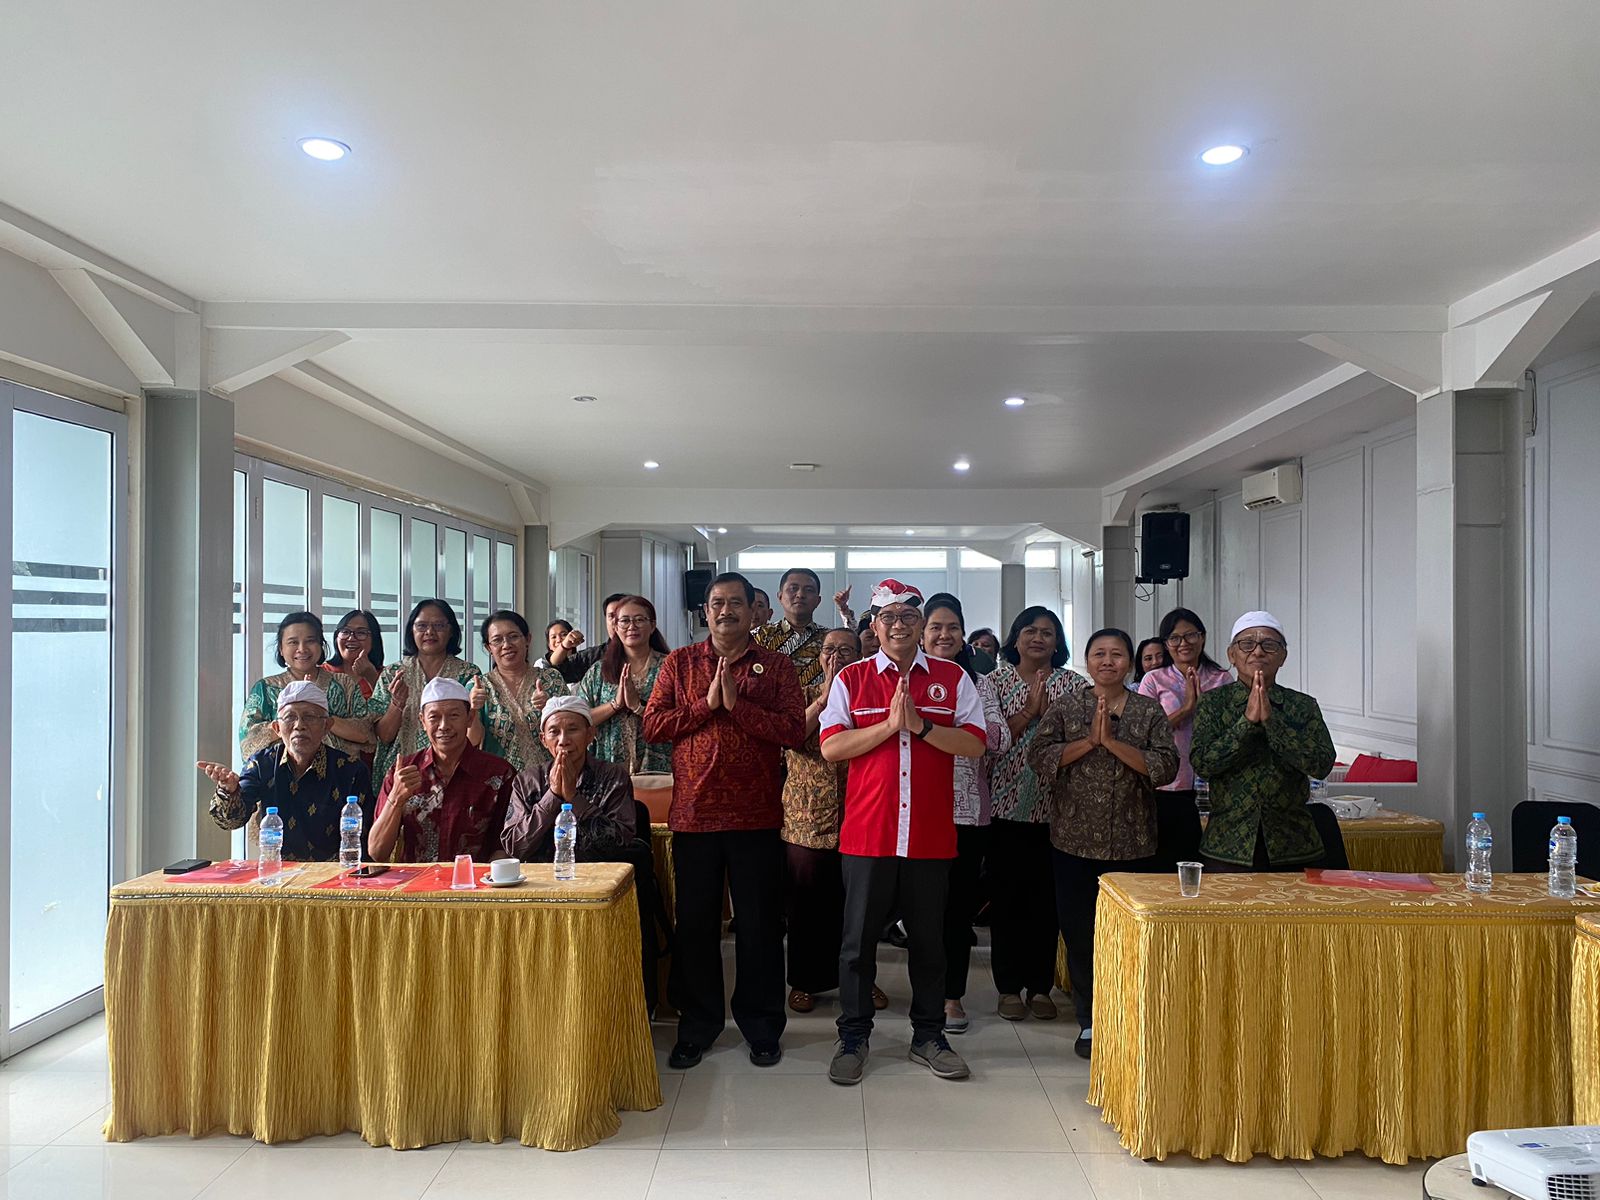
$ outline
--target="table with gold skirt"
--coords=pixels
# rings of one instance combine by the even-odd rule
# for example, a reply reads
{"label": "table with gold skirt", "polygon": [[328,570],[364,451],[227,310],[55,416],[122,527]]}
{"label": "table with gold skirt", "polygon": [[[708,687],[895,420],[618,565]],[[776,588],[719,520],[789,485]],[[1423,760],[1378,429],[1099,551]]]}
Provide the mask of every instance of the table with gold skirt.
{"label": "table with gold skirt", "polygon": [[371,1144],[407,1149],[454,1140],[503,1141],[562,1150],[589,1146],[619,1130],[619,1110],[651,1110],[662,1103],[639,971],[639,922],[629,865],[580,864],[577,880],[557,883],[550,865],[523,865],[524,883],[508,888],[406,892],[315,887],[339,875],[336,864],[306,864],[281,885],[185,883],[156,872],[113,888],[107,934],[105,1000],[111,1088],[108,1141],[177,1133],[201,1136],[219,1129],[273,1143],[354,1130]]}
{"label": "table with gold skirt", "polygon": [[1585,915],[1578,918],[1573,953],[1573,971],[1571,987],[1571,1017],[1573,1096],[1573,1122],[1579,1124],[1600,1124],[1600,918]]}
{"label": "table with gold skirt", "polygon": [[1089,1097],[1135,1157],[1160,1159],[1177,1152],[1243,1162],[1259,1152],[1282,1159],[1357,1152],[1392,1163],[1458,1153],[1473,1130],[1563,1124],[1572,1121],[1573,1087],[1569,1032],[1574,917],[1600,908],[1600,898],[1549,898],[1544,875],[1496,875],[1492,893],[1473,897],[1456,876],[1431,876],[1439,891],[1424,893],[1315,885],[1298,874],[1207,875],[1199,898],[1183,899],[1170,875],[1109,874],[1101,879],[1095,946],[1095,1021]]}
{"label": "table with gold skirt", "polygon": [[[1444,826],[1438,821],[1405,812],[1383,810],[1373,817],[1339,821],[1350,868],[1355,870],[1408,873],[1442,872],[1444,868],[1443,853]],[[1063,941],[1058,938],[1055,983],[1064,991],[1070,991]]]}

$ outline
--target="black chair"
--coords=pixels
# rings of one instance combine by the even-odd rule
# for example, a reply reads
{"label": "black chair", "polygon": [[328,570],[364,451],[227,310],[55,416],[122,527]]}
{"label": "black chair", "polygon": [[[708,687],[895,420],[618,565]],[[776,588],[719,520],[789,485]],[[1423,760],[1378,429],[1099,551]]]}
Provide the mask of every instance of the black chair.
{"label": "black chair", "polygon": [[1547,871],[1549,835],[1559,816],[1570,816],[1578,840],[1577,875],[1591,879],[1600,878],[1600,808],[1583,802],[1571,801],[1523,801],[1514,806],[1511,819],[1512,871],[1538,873]]}
{"label": "black chair", "polygon": [[1332,808],[1322,803],[1308,803],[1308,808],[1324,846],[1325,854],[1321,865],[1324,869],[1337,870],[1349,870],[1348,857],[1338,819]]}

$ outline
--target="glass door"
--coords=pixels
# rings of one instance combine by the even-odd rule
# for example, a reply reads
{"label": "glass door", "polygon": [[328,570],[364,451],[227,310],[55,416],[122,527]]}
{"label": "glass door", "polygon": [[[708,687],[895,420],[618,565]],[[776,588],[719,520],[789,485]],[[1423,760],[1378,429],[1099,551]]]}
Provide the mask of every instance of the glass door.
{"label": "glass door", "polygon": [[8,441],[3,463],[12,567],[8,582],[11,625],[4,649],[1,727],[7,731],[0,824],[7,929],[3,1035],[5,1054],[13,1053],[100,1008],[108,886],[120,875],[122,742],[125,706],[121,569],[126,482],[126,419],[117,413],[0,383]]}

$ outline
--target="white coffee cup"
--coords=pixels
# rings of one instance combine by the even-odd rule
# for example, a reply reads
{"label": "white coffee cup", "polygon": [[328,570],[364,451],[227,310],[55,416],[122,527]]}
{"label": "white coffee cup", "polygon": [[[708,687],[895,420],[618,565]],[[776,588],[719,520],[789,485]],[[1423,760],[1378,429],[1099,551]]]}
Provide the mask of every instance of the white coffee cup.
{"label": "white coffee cup", "polygon": [[514,858],[504,858],[495,860],[490,863],[490,878],[493,883],[507,883],[516,881],[521,879],[521,865],[519,860]]}

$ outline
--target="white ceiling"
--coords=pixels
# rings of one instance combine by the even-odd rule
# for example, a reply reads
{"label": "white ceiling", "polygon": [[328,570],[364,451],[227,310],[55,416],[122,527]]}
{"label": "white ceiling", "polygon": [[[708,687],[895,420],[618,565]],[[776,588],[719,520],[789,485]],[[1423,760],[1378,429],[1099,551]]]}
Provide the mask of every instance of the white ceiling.
{"label": "white ceiling", "polygon": [[[575,328],[462,338],[431,329],[356,338],[315,361],[403,412],[542,481],[752,487],[1105,486],[1333,366],[1298,333],[1121,333],[1036,339],[1037,316],[1006,327],[1006,306],[1169,306],[1442,305],[1600,227],[1600,23],[1590,0],[1347,0],[1319,5],[1272,0],[841,3],[560,4],[486,0],[443,8],[361,0],[235,5],[18,0],[7,7],[0,58],[0,199],[205,301],[518,302],[652,306],[712,306],[675,337]],[[818,306],[817,329],[851,328],[840,306],[872,306],[861,332],[747,336],[753,313],[790,304]],[[880,334],[935,308],[949,328],[981,309],[985,337]],[[331,167],[300,156],[294,140],[314,132],[347,139],[355,154]],[[1253,146],[1243,165],[1222,172],[1200,166],[1197,151],[1226,139]],[[1012,415],[995,404],[1012,390],[1060,397]],[[825,464],[809,479],[782,469],[793,458]],[[947,470],[958,452],[973,457],[970,477]]]}

